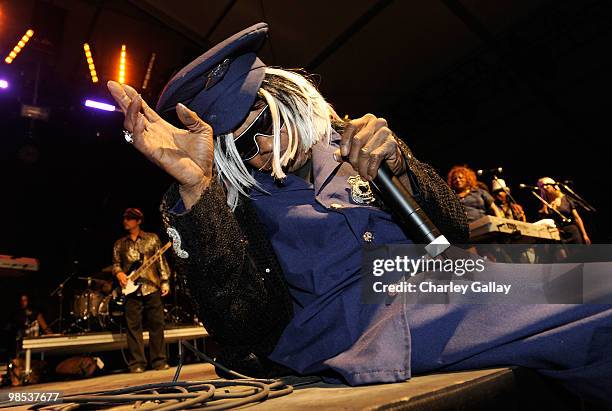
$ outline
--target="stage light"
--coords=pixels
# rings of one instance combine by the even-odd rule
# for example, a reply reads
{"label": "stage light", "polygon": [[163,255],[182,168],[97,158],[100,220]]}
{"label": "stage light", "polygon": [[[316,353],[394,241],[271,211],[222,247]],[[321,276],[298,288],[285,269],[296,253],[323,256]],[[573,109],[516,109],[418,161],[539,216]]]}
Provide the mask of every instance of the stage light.
{"label": "stage light", "polygon": [[29,40],[33,36],[34,32],[33,30],[29,29],[26,33],[21,39],[14,47],[13,49],[5,59],[6,64],[11,64],[12,62],[20,52],[26,45]]}
{"label": "stage light", "polygon": [[118,77],[118,81],[121,85],[125,83],[125,71],[126,51],[126,45],[122,45],[120,57],[119,72]]}
{"label": "stage light", "polygon": [[3,79],[0,79],[0,89],[7,89],[9,85],[8,83],[9,82]]}
{"label": "stage light", "polygon": [[84,43],[84,46],[83,46],[88,67],[90,71],[90,75],[93,83],[97,83],[98,79],[93,58],[90,47],[88,43]]}
{"label": "stage light", "polygon": [[154,64],[156,57],[156,53],[152,53],[151,57],[150,58],[146,73],[143,81],[142,88],[144,90],[147,88],[150,77],[151,76],[152,68]]}
{"label": "stage light", "polygon": [[85,102],[85,106],[92,108],[93,108],[106,111],[114,111],[116,110],[115,106],[108,104],[87,99]]}

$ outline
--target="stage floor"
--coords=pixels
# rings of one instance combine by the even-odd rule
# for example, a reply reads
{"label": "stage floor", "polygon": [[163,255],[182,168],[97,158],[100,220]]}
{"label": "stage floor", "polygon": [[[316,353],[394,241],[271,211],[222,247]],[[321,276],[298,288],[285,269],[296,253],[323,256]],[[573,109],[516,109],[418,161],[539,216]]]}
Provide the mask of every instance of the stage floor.
{"label": "stage floor", "polygon": [[[95,390],[109,390],[150,383],[172,381],[177,367],[171,367],[170,369],[161,371],[149,370],[139,374],[125,373],[118,373],[89,378],[75,380],[51,382],[28,385],[11,389],[1,389],[0,393],[11,391],[42,391],[46,392],[53,391],[59,391],[65,396]],[[192,364],[183,366],[180,377],[181,380],[200,380],[218,378],[214,371],[214,367],[209,364]],[[28,410],[27,406],[21,407],[9,408],[12,410]]]}
{"label": "stage floor", "polygon": [[[311,410],[316,407],[317,411],[328,410],[376,409],[390,407],[398,409],[418,409],[435,399],[439,404],[450,403],[460,404],[467,400],[474,402],[474,395],[483,399],[497,398],[501,395],[505,397],[513,390],[513,371],[508,368],[428,375],[416,377],[404,383],[373,385],[361,387],[353,387],[320,383],[303,387],[296,387],[295,391],[287,396],[265,401],[248,408],[260,410]],[[108,375],[78,380],[45,383],[20,387],[14,391],[61,391],[63,395],[78,394],[86,391],[114,389],[155,382],[171,381],[176,368],[163,371],[147,371],[141,374],[131,374],[127,373]],[[183,367],[180,380],[200,380],[217,378],[213,367],[208,364],[191,364]],[[11,409],[29,409],[25,406]]]}
{"label": "stage floor", "polygon": [[[301,410],[305,411],[344,410],[458,410],[481,410],[485,409],[506,410],[536,410],[543,409],[574,410],[576,404],[563,394],[543,383],[540,378],[528,370],[517,368],[497,368],[493,369],[444,373],[415,377],[406,382],[355,387],[327,384],[321,382],[295,388],[294,392],[286,396],[268,400],[248,408],[258,410]],[[147,371],[141,374],[131,374],[127,373],[108,375],[79,380],[45,383],[20,387],[13,391],[61,391],[64,395],[77,394],[94,390],[109,390],[150,383],[171,381],[174,375],[175,368],[163,371]],[[180,380],[204,380],[217,378],[213,367],[208,364],[191,364],[183,367]],[[27,406],[11,408],[25,410]]]}

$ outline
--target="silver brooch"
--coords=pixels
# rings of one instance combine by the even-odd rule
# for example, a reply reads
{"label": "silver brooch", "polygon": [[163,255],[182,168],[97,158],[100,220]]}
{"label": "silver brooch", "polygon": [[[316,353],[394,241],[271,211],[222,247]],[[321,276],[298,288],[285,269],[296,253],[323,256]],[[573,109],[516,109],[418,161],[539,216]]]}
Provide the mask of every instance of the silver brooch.
{"label": "silver brooch", "polygon": [[168,236],[172,239],[172,245],[175,252],[178,257],[181,258],[185,259],[189,257],[189,253],[181,248],[181,238],[177,230],[172,227],[168,227],[167,232]]}
{"label": "silver brooch", "polygon": [[360,175],[348,177],[348,182],[351,187],[351,197],[354,202],[358,204],[369,204],[374,202],[375,198],[368,181],[363,179]]}

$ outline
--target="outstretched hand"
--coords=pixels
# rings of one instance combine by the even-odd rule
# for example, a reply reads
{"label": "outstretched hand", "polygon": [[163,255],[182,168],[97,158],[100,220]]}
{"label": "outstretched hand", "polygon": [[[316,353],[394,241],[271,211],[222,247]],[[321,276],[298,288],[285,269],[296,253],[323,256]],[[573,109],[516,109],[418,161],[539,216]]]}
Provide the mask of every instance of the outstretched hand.
{"label": "outstretched hand", "polygon": [[133,145],[150,160],[176,179],[180,186],[180,191],[186,208],[190,208],[209,185],[212,177],[213,158],[213,132],[212,127],[199,118],[196,113],[179,103],[175,108],[179,119],[187,129],[181,129],[174,126],[163,119],[152,109],[148,105],[132,87],[109,80],[107,85],[111,94],[125,115],[124,126],[126,130],[132,133]]}

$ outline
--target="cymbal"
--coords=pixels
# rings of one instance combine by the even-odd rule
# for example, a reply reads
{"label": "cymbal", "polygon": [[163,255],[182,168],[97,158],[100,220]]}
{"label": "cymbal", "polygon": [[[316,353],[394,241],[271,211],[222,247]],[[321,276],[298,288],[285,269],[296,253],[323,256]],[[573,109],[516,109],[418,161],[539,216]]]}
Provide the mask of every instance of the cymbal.
{"label": "cymbal", "polygon": [[113,276],[112,272],[113,266],[111,265],[106,267],[105,267],[100,270],[93,273],[89,274],[90,277],[95,278],[101,278],[109,280],[112,280]]}
{"label": "cymbal", "polygon": [[90,277],[77,277],[77,279],[87,281],[92,281],[100,283],[107,283],[110,281],[101,279]]}

